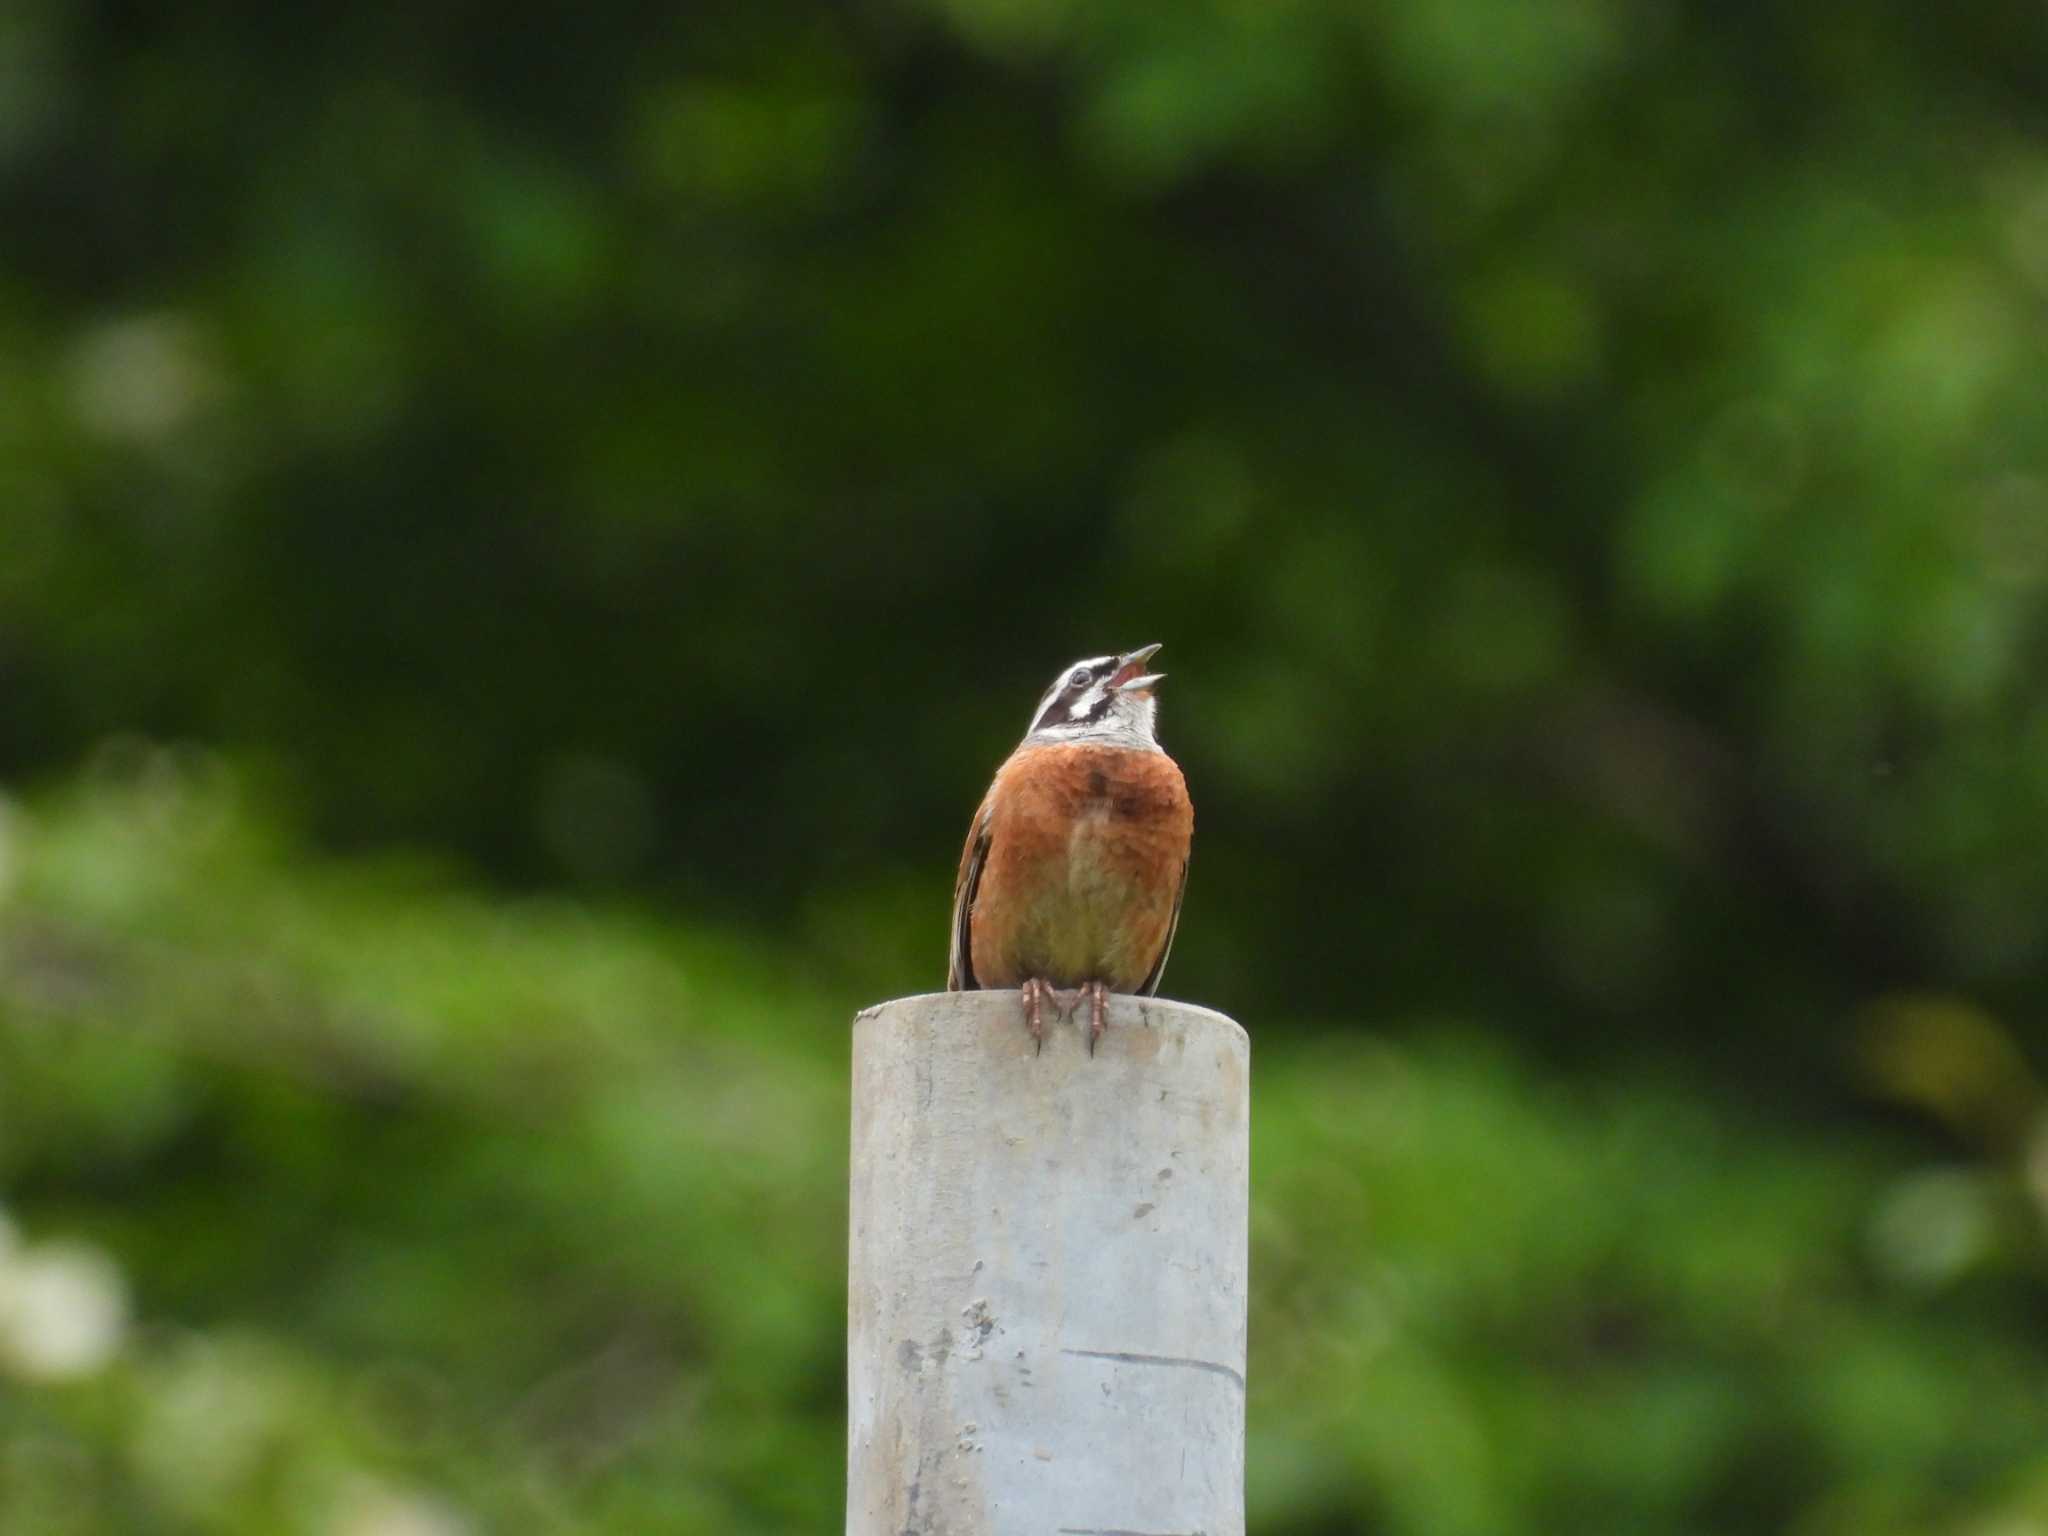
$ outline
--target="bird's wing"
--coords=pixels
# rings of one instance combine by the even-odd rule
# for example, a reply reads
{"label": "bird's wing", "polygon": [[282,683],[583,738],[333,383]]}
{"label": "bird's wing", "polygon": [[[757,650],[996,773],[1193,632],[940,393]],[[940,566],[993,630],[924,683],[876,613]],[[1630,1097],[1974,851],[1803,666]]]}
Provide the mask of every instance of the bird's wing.
{"label": "bird's wing", "polygon": [[991,813],[986,799],[975,815],[963,852],[956,883],[952,922],[947,984],[947,991],[978,990],[980,985],[973,973],[971,959],[971,922],[974,903],[990,843]]}
{"label": "bird's wing", "polygon": [[1138,990],[1139,995],[1154,996],[1160,984],[1180,918],[1186,890],[1188,871],[1191,859],[1184,859],[1172,913],[1162,948],[1156,961]]}

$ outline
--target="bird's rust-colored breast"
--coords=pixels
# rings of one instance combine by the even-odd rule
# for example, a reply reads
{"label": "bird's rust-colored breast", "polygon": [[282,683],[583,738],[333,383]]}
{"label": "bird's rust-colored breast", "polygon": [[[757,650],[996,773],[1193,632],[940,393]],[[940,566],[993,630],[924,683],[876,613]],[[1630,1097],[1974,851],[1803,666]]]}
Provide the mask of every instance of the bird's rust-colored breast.
{"label": "bird's rust-colored breast", "polygon": [[986,800],[989,843],[972,914],[972,965],[981,986],[1009,987],[1035,976],[1065,987],[1099,979],[1116,991],[1134,991],[1147,979],[1168,941],[1192,838],[1193,810],[1178,766],[1164,753],[1082,744],[1057,744],[1022,748],[1001,768]]}

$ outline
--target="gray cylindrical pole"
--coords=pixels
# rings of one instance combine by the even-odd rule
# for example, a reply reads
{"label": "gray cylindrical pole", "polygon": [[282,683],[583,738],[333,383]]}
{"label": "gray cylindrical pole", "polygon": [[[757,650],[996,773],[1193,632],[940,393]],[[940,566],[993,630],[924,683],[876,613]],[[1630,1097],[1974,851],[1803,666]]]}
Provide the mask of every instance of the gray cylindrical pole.
{"label": "gray cylindrical pole", "polygon": [[854,1030],[849,1335],[849,1536],[1242,1536],[1245,1391],[1249,1041],[1235,1021],[1200,1007],[1152,999],[1115,997],[1097,1054],[1087,1054],[1085,1023],[1049,1024],[1043,1052],[1035,1055],[1014,991],[932,994],[886,1003],[859,1016]]}

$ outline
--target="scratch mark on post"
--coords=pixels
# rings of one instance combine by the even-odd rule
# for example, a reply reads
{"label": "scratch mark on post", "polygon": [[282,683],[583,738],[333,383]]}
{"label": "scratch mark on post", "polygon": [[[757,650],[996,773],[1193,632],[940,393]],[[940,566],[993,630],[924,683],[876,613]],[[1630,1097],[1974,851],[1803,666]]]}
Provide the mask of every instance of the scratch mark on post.
{"label": "scratch mark on post", "polygon": [[[1187,1368],[1205,1371],[1223,1376],[1235,1383],[1240,1390],[1245,1389],[1245,1379],[1239,1371],[1220,1363],[1191,1358],[1124,1352],[1072,1349],[1063,1349],[1062,1353],[1071,1356],[1108,1360],[1119,1363]],[[1119,1536],[1119,1533],[1104,1533],[1104,1536]]]}

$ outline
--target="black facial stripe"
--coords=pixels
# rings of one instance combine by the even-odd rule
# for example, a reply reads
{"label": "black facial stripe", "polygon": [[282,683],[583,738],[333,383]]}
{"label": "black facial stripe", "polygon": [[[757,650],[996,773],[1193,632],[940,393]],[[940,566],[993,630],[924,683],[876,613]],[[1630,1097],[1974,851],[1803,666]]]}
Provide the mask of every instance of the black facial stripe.
{"label": "black facial stripe", "polygon": [[1116,656],[1105,656],[1074,663],[1061,673],[1044,706],[1033,722],[1033,730],[1042,725],[1081,725],[1098,723],[1109,715],[1114,700],[1106,693],[1084,707],[1082,703],[1092,688],[1113,671],[1117,664]]}

